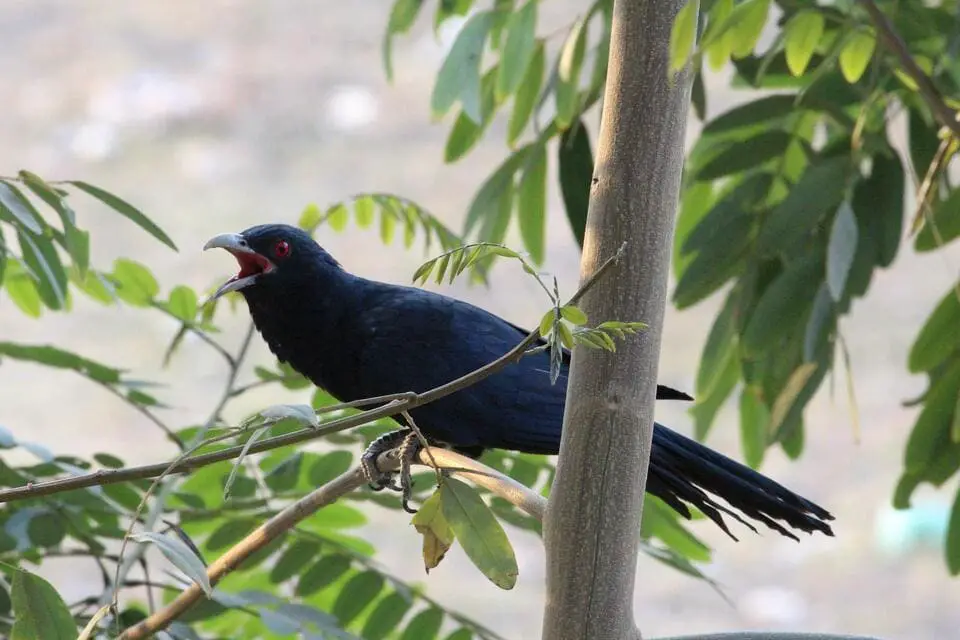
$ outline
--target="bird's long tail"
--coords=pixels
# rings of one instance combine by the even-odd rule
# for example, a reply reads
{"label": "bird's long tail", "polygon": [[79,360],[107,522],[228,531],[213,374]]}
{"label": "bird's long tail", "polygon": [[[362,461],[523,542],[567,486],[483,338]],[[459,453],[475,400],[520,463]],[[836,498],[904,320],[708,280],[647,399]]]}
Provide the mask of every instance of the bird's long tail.
{"label": "bird's long tail", "polygon": [[[661,425],[655,424],[654,443],[646,490],[661,499],[686,517],[691,517],[688,505],[693,505],[722,528],[729,535],[736,540],[724,521],[723,514],[728,515],[756,531],[742,516],[758,521],[785,536],[796,539],[795,535],[781,524],[809,533],[816,531],[832,536],[832,529],[826,522],[834,519],[832,515],[820,506],[796,494],[758,472]],[[716,497],[721,498],[729,507],[715,501]]]}

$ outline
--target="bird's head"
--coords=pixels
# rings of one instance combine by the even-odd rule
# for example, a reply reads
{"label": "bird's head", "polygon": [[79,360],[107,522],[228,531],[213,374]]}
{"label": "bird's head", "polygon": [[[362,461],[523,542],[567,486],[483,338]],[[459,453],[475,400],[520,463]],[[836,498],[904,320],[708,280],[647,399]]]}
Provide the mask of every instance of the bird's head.
{"label": "bird's head", "polygon": [[230,252],[236,259],[240,268],[239,272],[216,291],[211,299],[215,299],[229,292],[282,286],[287,281],[293,283],[306,275],[315,273],[318,266],[332,266],[339,270],[339,265],[314,240],[309,234],[293,226],[278,224],[269,224],[251,227],[240,233],[224,233],[211,238],[204,246],[204,250],[219,248]]}

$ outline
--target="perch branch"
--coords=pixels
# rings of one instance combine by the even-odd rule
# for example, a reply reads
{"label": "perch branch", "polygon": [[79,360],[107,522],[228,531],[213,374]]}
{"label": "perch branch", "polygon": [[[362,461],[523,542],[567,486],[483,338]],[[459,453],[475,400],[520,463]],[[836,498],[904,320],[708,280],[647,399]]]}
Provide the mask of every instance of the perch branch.
{"label": "perch branch", "polygon": [[[366,480],[359,468],[343,474],[286,508],[252,532],[209,566],[207,573],[211,585],[215,585],[249,557],[323,507],[365,484]],[[430,467],[431,455],[441,469],[458,469],[452,474],[468,478],[536,518],[542,520],[546,505],[546,499],[523,485],[476,461],[449,450],[430,448],[420,452],[420,463]],[[164,608],[123,632],[117,640],[133,640],[147,637],[165,628],[203,598],[203,590],[196,584],[192,584]],[[399,468],[396,449],[382,454],[378,460],[379,469],[393,471]]]}

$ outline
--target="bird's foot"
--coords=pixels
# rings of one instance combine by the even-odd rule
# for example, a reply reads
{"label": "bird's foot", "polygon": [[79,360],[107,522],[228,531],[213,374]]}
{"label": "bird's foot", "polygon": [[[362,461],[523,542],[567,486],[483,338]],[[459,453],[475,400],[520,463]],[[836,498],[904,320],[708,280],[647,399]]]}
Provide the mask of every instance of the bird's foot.
{"label": "bird's foot", "polygon": [[402,494],[402,506],[405,511],[412,514],[417,513],[417,510],[409,506],[409,501],[412,497],[413,484],[411,470],[413,462],[416,461],[422,448],[422,445],[416,433],[410,431],[403,439],[399,447],[400,474],[400,486]]}
{"label": "bird's foot", "polygon": [[383,435],[372,442],[362,454],[360,463],[362,472],[371,489],[375,491],[381,491],[387,488],[401,493],[404,489],[394,481],[395,473],[382,471],[378,465],[377,460],[381,454],[401,446],[408,436],[413,434],[406,430],[397,430]]}

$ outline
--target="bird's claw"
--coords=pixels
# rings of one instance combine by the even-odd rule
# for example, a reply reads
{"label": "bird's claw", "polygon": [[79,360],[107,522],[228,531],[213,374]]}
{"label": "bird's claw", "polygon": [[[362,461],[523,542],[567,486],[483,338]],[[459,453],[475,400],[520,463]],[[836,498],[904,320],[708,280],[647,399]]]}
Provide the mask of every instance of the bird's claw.
{"label": "bird's claw", "polygon": [[[361,470],[372,491],[381,491],[385,489],[396,491],[402,494],[402,508],[409,513],[416,513],[416,509],[410,507],[409,502],[412,498],[413,481],[411,475],[411,468],[421,449],[421,444],[416,434],[408,430],[398,430],[384,435],[372,442],[361,456]],[[400,468],[398,473],[382,471],[379,467],[377,461],[380,455],[395,448],[398,449]],[[399,477],[399,482],[395,481],[395,477]]]}
{"label": "bird's claw", "polygon": [[417,435],[411,431],[402,441],[399,447],[400,472],[399,473],[402,496],[402,508],[407,512],[413,514],[417,513],[417,510],[409,506],[409,501],[412,497],[413,484],[411,470],[413,462],[416,460],[422,448],[420,441]]}
{"label": "bird's claw", "polygon": [[372,442],[362,454],[360,464],[362,472],[372,491],[381,491],[388,488],[394,491],[402,492],[402,487],[395,483],[394,479],[395,473],[382,471],[379,467],[377,461],[380,455],[402,445],[408,431],[404,430],[398,430],[383,435]]}

